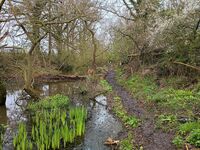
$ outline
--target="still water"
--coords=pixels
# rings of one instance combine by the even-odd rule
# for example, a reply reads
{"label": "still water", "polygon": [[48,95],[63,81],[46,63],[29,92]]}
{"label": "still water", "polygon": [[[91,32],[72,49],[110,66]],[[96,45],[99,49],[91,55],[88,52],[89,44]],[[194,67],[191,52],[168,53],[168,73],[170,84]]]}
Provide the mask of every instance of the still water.
{"label": "still water", "polygon": [[[38,85],[36,88],[36,92],[41,96],[45,97],[46,96],[57,94],[63,94],[69,96],[72,101],[73,105],[83,105],[87,107],[89,116],[86,125],[86,132],[84,136],[81,141],[74,143],[73,146],[68,149],[73,150],[110,150],[110,148],[104,145],[104,141],[109,137],[115,138],[122,129],[122,126],[120,122],[116,120],[113,116],[107,109],[104,105],[107,105],[107,98],[103,95],[98,96],[94,99],[100,103],[93,101],[87,100],[91,93],[83,94],[79,94],[83,91],[85,91],[88,89],[94,88],[96,87],[91,87],[84,81],[80,81],[76,82],[71,82],[47,84]],[[25,108],[28,102],[27,100],[28,98],[26,94],[22,91],[20,87],[12,86],[13,87],[8,87],[7,92],[6,101],[6,105],[0,107],[0,124],[7,124],[7,128],[6,132],[4,136],[4,149],[9,150],[13,149],[12,142],[13,134],[17,132],[17,124],[22,121],[27,122],[28,120],[28,112],[25,111]],[[99,103],[104,104],[100,105]]]}

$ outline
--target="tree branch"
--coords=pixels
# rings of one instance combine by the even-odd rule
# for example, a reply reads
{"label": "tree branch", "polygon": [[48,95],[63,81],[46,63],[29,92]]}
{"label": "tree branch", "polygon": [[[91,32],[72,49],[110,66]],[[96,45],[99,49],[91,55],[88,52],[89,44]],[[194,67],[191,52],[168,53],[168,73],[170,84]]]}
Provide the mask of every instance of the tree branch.
{"label": "tree branch", "polygon": [[131,16],[134,17],[135,17],[135,15],[130,7],[126,1],[127,0],[123,0],[124,4],[125,4],[129,11]]}
{"label": "tree branch", "polygon": [[42,39],[45,38],[48,33],[49,32],[46,33],[38,39],[37,40],[34,44],[33,43],[31,47],[29,51],[30,56],[33,52],[35,48]]}
{"label": "tree branch", "polygon": [[196,66],[194,66],[180,62],[178,62],[176,61],[172,63],[181,65],[194,69],[198,71],[200,71],[200,68]]}
{"label": "tree branch", "polygon": [[5,0],[1,0],[0,5],[0,13],[2,8],[3,6],[3,5],[5,2]]}

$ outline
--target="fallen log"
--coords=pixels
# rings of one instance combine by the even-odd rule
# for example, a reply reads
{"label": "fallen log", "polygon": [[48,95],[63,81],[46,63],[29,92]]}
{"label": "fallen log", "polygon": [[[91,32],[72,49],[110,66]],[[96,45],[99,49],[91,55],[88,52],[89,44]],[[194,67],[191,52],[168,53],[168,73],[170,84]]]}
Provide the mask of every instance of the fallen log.
{"label": "fallen log", "polygon": [[70,75],[57,75],[48,74],[44,75],[40,75],[36,77],[34,77],[34,81],[35,83],[48,82],[48,83],[51,82],[58,82],[69,81],[84,80],[86,79],[86,76]]}

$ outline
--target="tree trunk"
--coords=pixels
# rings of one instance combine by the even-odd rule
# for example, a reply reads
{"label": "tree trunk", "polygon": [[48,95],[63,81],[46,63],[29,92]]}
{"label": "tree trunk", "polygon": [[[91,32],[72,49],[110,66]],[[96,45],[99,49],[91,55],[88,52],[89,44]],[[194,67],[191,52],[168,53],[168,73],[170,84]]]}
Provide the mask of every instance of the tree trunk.
{"label": "tree trunk", "polygon": [[27,60],[27,65],[28,63],[27,68],[26,70],[25,68],[25,87],[26,89],[30,89],[31,88],[32,80],[33,79],[32,74],[33,71],[32,68],[33,70],[32,66],[33,62],[31,61],[33,61],[33,57],[32,54],[28,53]]}
{"label": "tree trunk", "polygon": [[97,49],[97,45],[94,32],[92,30],[91,32],[92,36],[93,50],[93,60],[92,65],[95,72],[96,70],[96,55]]}

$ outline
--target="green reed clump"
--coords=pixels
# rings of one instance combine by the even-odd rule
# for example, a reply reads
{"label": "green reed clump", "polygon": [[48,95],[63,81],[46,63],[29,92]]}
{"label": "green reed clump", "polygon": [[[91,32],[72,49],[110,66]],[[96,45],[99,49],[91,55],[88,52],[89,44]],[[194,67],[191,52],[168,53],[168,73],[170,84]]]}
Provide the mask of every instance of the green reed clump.
{"label": "green reed clump", "polygon": [[82,107],[75,107],[73,108],[69,108],[69,111],[61,109],[56,109],[48,110],[44,109],[40,111],[35,112],[35,116],[33,117],[32,118],[32,127],[30,135],[30,140],[28,140],[25,125],[21,124],[19,126],[19,132],[17,136],[16,135],[15,140],[13,143],[15,148],[17,149],[21,149],[21,143],[19,143],[19,141],[24,140],[25,146],[26,149],[30,144],[28,143],[33,143],[33,146],[38,147],[36,148],[40,150],[55,149],[59,149],[61,146],[66,147],[67,142],[68,143],[73,143],[75,138],[84,134],[85,130],[85,122],[87,114],[86,108]]}
{"label": "green reed clump", "polygon": [[82,121],[86,119],[87,113],[86,109],[83,107],[74,107],[76,108],[71,108],[69,112],[70,119],[71,121],[75,121],[75,125],[76,135],[78,136],[82,136],[80,135],[84,134],[85,130],[85,121]]}
{"label": "green reed clump", "polygon": [[18,150],[28,150],[26,149],[32,150],[33,148],[33,146],[30,140],[28,140],[27,136],[26,125],[24,123],[20,123],[19,126],[18,134],[14,137],[13,142],[14,147]]}

